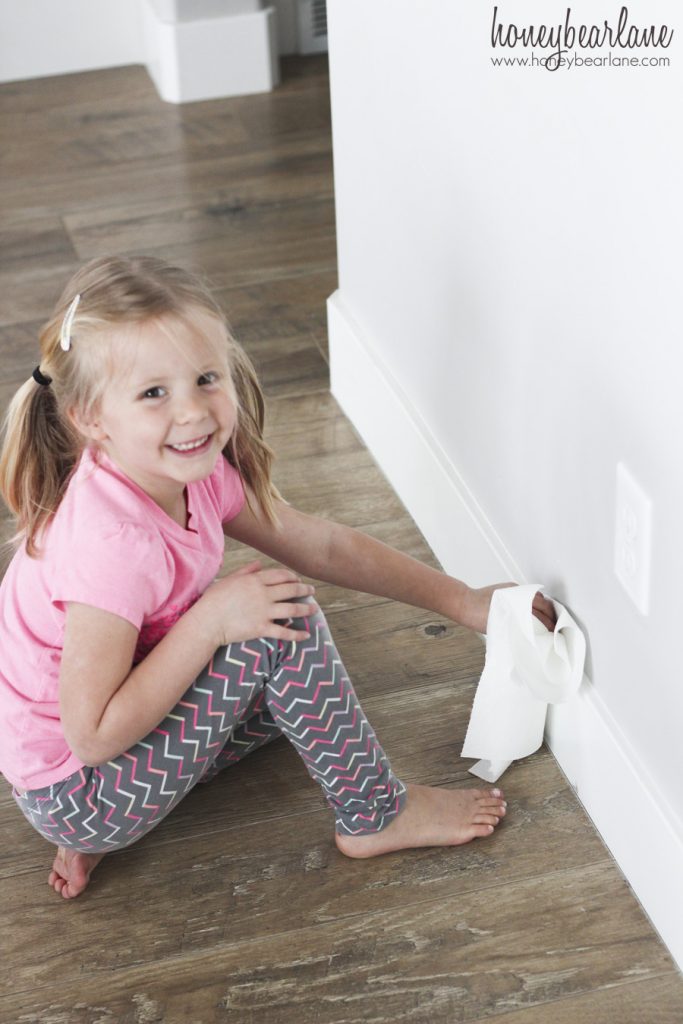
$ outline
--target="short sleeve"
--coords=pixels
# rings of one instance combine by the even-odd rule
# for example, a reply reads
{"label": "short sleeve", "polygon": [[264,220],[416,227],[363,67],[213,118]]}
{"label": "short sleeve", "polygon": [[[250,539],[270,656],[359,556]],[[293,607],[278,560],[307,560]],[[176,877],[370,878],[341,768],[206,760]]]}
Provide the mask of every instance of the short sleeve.
{"label": "short sleeve", "polygon": [[245,491],[239,473],[222,454],[219,460],[220,467],[219,472],[222,477],[221,512],[221,521],[226,522],[235,517],[241,510],[245,502]]}
{"label": "short sleeve", "polygon": [[164,604],[173,587],[173,567],[169,560],[162,539],[138,524],[128,522],[104,524],[98,529],[94,529],[79,541],[77,549],[57,565],[51,593],[52,604],[63,610],[65,603],[71,601],[87,604],[115,614],[131,622],[137,629]]}

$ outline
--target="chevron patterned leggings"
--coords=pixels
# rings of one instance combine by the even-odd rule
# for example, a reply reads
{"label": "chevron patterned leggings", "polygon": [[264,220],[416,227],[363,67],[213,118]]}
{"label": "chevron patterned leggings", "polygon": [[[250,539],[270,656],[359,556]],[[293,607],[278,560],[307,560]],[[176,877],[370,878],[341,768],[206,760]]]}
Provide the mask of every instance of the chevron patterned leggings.
{"label": "chevron patterned leggings", "polygon": [[87,853],[124,849],[153,829],[198,782],[203,782],[283,733],[295,747],[335,815],[337,832],[352,835],[380,831],[399,813],[405,803],[405,786],[394,776],[390,764],[360,706],[321,611],[303,618],[280,620],[311,631],[309,640],[294,642],[262,638],[220,647],[174,709],[148,736],[117,757],[96,767],[84,767],[57,784],[13,796],[27,819],[49,841]]}

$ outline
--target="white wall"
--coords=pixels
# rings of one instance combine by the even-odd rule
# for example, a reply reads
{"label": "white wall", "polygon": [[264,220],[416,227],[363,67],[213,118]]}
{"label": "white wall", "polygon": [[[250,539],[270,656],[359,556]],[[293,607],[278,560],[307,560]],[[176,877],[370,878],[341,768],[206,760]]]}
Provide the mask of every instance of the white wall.
{"label": "white wall", "polygon": [[[145,63],[146,58],[141,19],[142,0],[57,0],[21,0],[15,3],[8,0],[0,5],[0,82],[12,81],[114,66]],[[283,54],[298,52],[295,0],[270,0],[269,5],[277,9],[279,52]]]}
{"label": "white wall", "polygon": [[[368,372],[383,376],[438,456],[452,465],[473,505],[500,541],[501,565],[517,564],[526,580],[543,583],[586,626],[590,647],[588,670],[602,720],[648,777],[650,799],[683,836],[683,673],[676,652],[682,602],[679,589],[683,560],[681,443],[683,424],[681,336],[681,95],[683,87],[683,18],[673,0],[631,0],[630,23],[665,23],[675,28],[670,68],[494,69],[489,62],[492,5],[472,0],[328,0],[340,288],[331,308],[332,357],[343,365],[342,332],[368,350]],[[617,461],[624,460],[654,502],[651,607],[646,619],[631,604],[613,574],[615,475]],[[501,19],[521,24],[563,21],[565,0],[517,0],[513,7],[501,3]],[[416,491],[430,483],[420,464],[389,477],[416,498],[417,520],[437,552],[446,539],[433,530]],[[616,20],[621,5],[588,3],[571,4],[573,23]],[[622,816],[629,815],[628,794],[612,793]],[[382,463],[382,440],[378,432],[376,454]],[[335,325],[347,321],[335,345]],[[406,472],[419,483],[412,492]]]}
{"label": "white wall", "polygon": [[3,3],[0,10],[0,82],[67,73],[109,66],[144,63],[145,58],[139,20],[140,0],[69,0],[22,0]]}

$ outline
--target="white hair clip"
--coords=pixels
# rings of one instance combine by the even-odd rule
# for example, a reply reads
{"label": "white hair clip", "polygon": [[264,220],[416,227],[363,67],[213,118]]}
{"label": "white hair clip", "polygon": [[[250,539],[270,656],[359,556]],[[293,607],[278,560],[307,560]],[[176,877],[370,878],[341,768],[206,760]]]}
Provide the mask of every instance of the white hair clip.
{"label": "white hair clip", "polygon": [[60,333],[60,346],[63,351],[69,351],[71,344],[71,331],[74,318],[77,311],[81,296],[80,294],[77,294],[68,308],[63,320]]}

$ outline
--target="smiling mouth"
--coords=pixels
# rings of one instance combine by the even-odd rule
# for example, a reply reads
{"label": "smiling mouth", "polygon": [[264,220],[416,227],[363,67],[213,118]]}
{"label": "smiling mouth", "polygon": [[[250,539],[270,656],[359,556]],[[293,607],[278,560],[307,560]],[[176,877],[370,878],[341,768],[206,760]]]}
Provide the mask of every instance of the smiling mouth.
{"label": "smiling mouth", "polygon": [[176,444],[166,445],[172,450],[179,452],[190,452],[205,447],[213,435],[210,434],[191,441]]}

